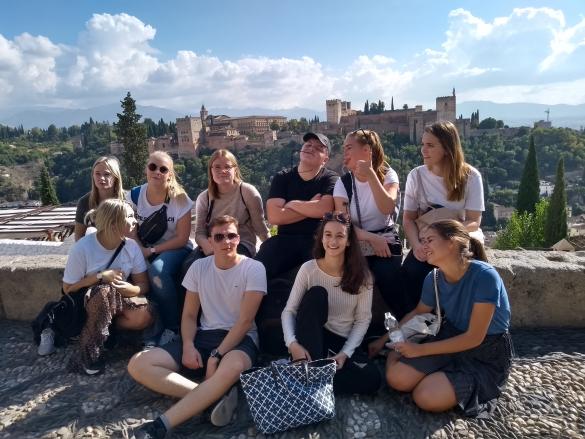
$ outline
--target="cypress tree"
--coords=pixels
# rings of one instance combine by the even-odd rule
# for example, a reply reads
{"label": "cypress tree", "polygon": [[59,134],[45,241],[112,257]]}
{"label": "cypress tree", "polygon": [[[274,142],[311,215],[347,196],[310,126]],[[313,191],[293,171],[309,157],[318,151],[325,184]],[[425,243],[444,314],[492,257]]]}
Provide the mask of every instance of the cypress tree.
{"label": "cypress tree", "polygon": [[52,179],[51,179],[46,165],[44,163],[40,174],[40,193],[41,201],[43,206],[52,205],[58,205],[59,202]]}
{"label": "cypress tree", "polygon": [[558,163],[555,184],[547,213],[545,224],[545,245],[550,246],[567,236],[567,198],[565,186],[564,167],[564,160],[561,156]]}
{"label": "cypress tree", "polygon": [[136,113],[136,103],[129,91],[125,98],[121,101],[121,105],[123,112],[117,114],[118,120],[113,129],[116,133],[119,141],[124,145],[123,159],[126,187],[132,187],[140,184],[144,179],[144,175],[146,163],[148,156],[148,150],[146,140],[146,130],[143,124],[138,123],[142,115]]}
{"label": "cypress tree", "polygon": [[529,150],[519,187],[516,210],[517,209],[520,214],[525,212],[532,213],[535,211],[535,206],[540,197],[538,167],[533,135],[530,135],[530,141]]}
{"label": "cypress tree", "polygon": [[369,114],[369,103],[367,99],[364,105],[364,114]]}

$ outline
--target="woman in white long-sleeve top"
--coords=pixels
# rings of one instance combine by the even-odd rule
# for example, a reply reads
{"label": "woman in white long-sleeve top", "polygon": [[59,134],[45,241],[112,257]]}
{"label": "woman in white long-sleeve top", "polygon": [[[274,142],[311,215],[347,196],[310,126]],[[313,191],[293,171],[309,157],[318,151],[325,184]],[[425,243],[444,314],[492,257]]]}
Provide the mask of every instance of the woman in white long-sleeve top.
{"label": "woman in white long-sleeve top", "polygon": [[336,361],[338,370],[334,379],[334,392],[350,394],[356,393],[367,394],[375,393],[379,389],[381,382],[381,376],[376,366],[368,360],[367,356],[359,347],[368,328],[371,319],[372,287],[371,277],[365,259],[361,253],[356,235],[346,214],[333,212],[325,215],[316,235],[314,253],[315,258],[303,264],[296,277],[294,285],[282,315],[282,322],[285,341],[293,360],[303,359],[314,360],[332,356]]}

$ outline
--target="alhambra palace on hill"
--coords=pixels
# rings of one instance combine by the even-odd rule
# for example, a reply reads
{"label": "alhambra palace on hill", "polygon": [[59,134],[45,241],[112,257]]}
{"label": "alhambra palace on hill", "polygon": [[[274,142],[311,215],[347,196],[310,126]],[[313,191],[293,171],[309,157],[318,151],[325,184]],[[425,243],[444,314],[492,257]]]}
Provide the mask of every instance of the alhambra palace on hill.
{"label": "alhambra palace on hill", "polygon": [[[223,115],[210,115],[203,104],[199,117],[186,116],[176,119],[177,136],[172,134],[148,139],[148,151],[163,150],[175,157],[184,158],[196,157],[201,148],[218,149],[268,148],[281,146],[292,140],[301,142],[301,136],[285,131],[274,130],[275,126],[282,127],[288,122],[286,117],[274,115],[234,117]],[[456,117],[456,96],[454,88],[451,96],[436,97],[435,110],[423,110],[422,105],[417,105],[413,108],[392,109],[378,114],[367,114],[351,109],[351,102],[334,99],[326,101],[326,121],[311,124],[311,130],[328,134],[336,134],[343,135],[360,128],[375,130],[379,133],[393,133],[409,136],[411,142],[419,144],[425,125],[440,120],[448,120],[454,122],[463,138],[467,138],[471,130],[470,118]],[[124,147],[120,142],[111,142],[110,149],[112,154],[120,154]]]}

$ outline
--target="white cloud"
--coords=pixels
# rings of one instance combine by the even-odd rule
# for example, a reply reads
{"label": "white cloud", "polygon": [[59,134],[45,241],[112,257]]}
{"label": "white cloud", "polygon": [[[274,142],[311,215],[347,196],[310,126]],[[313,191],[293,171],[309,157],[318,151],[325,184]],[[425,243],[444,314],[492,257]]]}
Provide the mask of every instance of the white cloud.
{"label": "white cloud", "polygon": [[457,88],[459,100],[482,99],[504,102],[520,101],[558,103],[579,103],[585,100],[585,17],[573,24],[568,24],[562,11],[549,8],[513,9],[509,15],[487,21],[462,8],[450,11],[444,39],[438,47],[430,47],[402,60],[393,59],[392,53],[364,54],[349,62],[344,70],[336,73],[311,57],[288,58],[244,57],[237,59],[220,59],[209,49],[201,54],[186,49],[163,57],[151,46],[158,32],[153,27],[128,14],[95,14],[88,20],[75,45],[67,46],[52,41],[46,37],[24,33],[10,40],[0,34],[0,106],[41,105],[87,107],[119,100],[129,89],[141,103],[185,110],[197,108],[203,101],[209,106],[240,108],[251,107],[288,108],[299,106],[323,109],[325,98],[338,97],[359,103],[369,99],[381,99],[387,102],[394,96],[396,105],[421,103],[433,108],[435,96],[449,94],[453,86]]}

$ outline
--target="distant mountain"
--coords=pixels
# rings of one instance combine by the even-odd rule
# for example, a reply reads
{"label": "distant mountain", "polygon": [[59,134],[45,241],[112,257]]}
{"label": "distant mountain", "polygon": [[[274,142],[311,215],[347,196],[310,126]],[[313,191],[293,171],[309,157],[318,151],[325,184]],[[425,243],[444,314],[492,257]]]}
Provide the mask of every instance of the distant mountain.
{"label": "distant mountain", "polygon": [[[0,114],[0,123],[9,126],[16,127],[22,124],[25,129],[29,129],[34,127],[47,128],[50,124],[54,124],[58,127],[75,125],[79,125],[88,121],[90,117],[95,121],[104,121],[115,122],[117,118],[116,114],[121,111],[120,103],[119,103],[85,109],[70,109],[43,107],[39,108],[23,110],[10,115],[4,111],[5,114]],[[137,112],[145,118],[150,118],[157,121],[163,118],[166,122],[173,121],[178,117],[184,116],[184,114],[171,110],[163,108],[151,106],[137,106]]]}
{"label": "distant mountain", "polygon": [[[39,107],[32,109],[25,109],[14,113],[4,110],[0,112],[0,124],[15,127],[22,125],[26,130],[34,127],[47,128],[50,124],[54,124],[58,127],[78,125],[88,121],[90,117],[95,121],[104,121],[115,122],[117,118],[116,114],[121,111],[120,105],[117,103],[108,105],[84,109],[71,109],[44,107]],[[298,119],[302,117],[310,119],[317,115],[321,121],[325,120],[325,112],[304,108],[296,107],[291,109],[277,110],[262,108],[251,108],[239,109],[212,107],[208,109],[210,114],[225,114],[231,116],[260,115],[278,115]],[[184,112],[152,106],[137,106],[137,112],[145,118],[150,118],[157,121],[163,118],[166,122],[173,121],[177,118],[188,115],[199,116],[199,108],[195,108],[191,111]]]}
{"label": "distant mountain", "polygon": [[492,117],[499,120],[503,120],[506,125],[513,126],[528,126],[532,127],[534,122],[547,119],[546,109],[550,109],[550,115],[549,117],[553,127],[567,127],[575,129],[579,129],[585,126],[585,104],[575,105],[568,105],[564,104],[552,105],[525,103],[517,103],[503,104],[486,101],[471,101],[467,102],[457,103],[457,116],[461,114],[468,119],[473,111],[479,110],[480,121],[488,117]]}
{"label": "distant mountain", "polygon": [[280,109],[254,108],[254,107],[242,109],[238,109],[215,107],[211,107],[207,109],[209,113],[214,115],[223,114],[235,117],[237,116],[256,115],[262,116],[263,115],[273,115],[284,116],[290,119],[300,119],[302,116],[309,120],[317,116],[322,121],[326,121],[326,112],[312,109],[297,107],[290,109]]}

